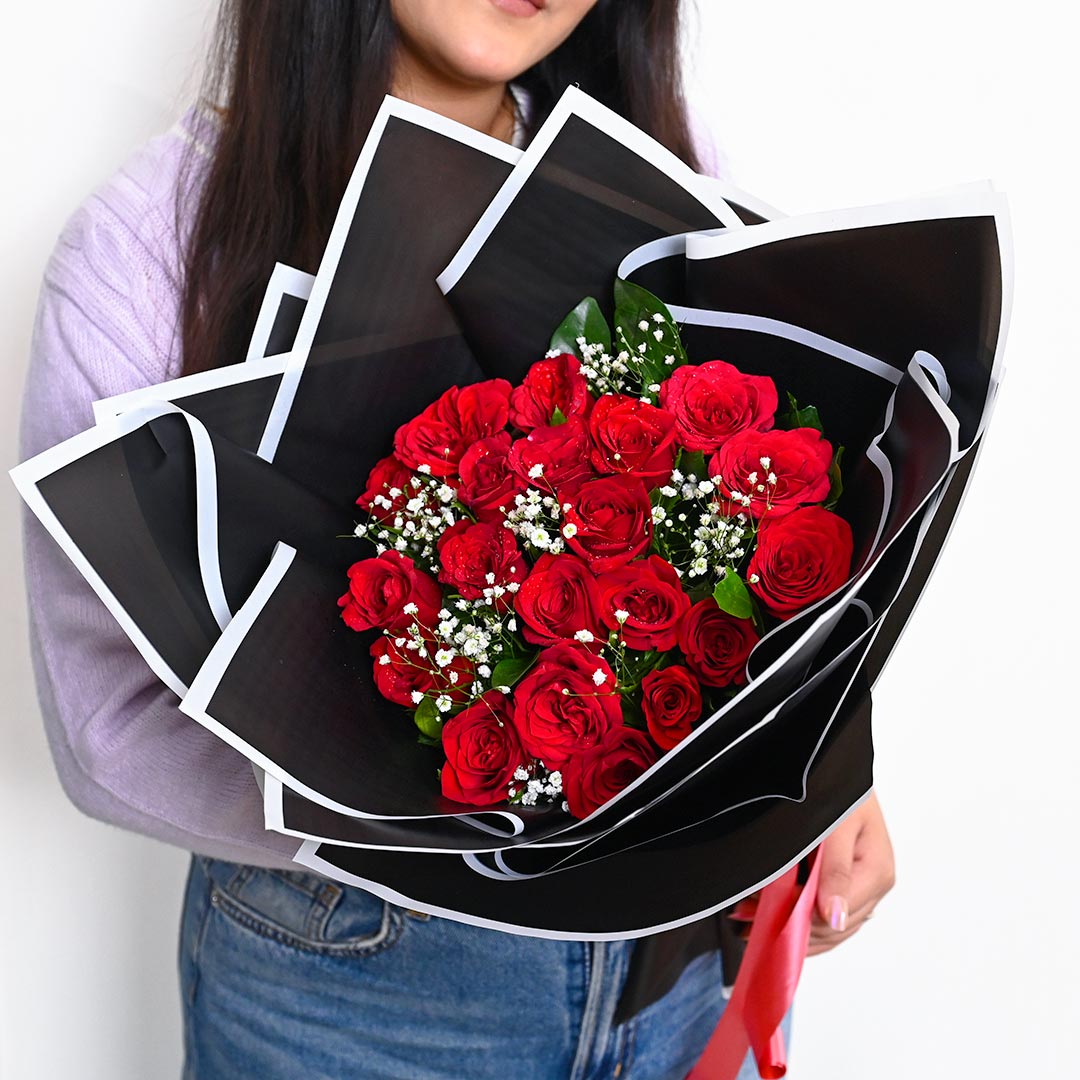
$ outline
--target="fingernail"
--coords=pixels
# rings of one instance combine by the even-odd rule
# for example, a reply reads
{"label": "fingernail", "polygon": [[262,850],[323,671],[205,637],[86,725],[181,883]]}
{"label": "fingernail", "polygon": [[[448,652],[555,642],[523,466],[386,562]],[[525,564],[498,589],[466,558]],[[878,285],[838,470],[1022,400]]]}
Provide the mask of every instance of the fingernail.
{"label": "fingernail", "polygon": [[831,898],[829,906],[829,923],[832,930],[842,932],[846,927],[848,914],[847,901],[842,896],[835,896]]}

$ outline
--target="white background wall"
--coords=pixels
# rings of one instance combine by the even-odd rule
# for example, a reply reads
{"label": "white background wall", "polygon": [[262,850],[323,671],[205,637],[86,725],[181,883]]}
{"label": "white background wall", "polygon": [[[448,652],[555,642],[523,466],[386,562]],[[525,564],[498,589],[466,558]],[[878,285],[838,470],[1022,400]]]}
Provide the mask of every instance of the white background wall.
{"label": "white background wall", "polygon": [[[1047,0],[1018,5],[990,0],[913,0],[886,7],[850,0],[744,6],[699,0],[698,29],[691,36],[693,94],[744,187],[789,212],[878,201],[987,176],[1010,193],[1016,241],[1017,289],[1007,379],[975,483],[939,571],[876,694],[877,783],[898,853],[899,883],[872,923],[842,950],[808,963],[798,1006],[792,1080],[905,1080],[958,1075],[1009,1080],[1067,1069],[1076,1056],[1067,1039],[1080,1011],[1080,941],[1073,909],[1080,884],[1075,831],[1080,819],[1074,621],[1077,606],[1073,444],[1080,390],[1074,313],[1080,291],[1075,200],[1077,86],[1072,38]],[[185,855],[82,818],[66,803],[51,768],[35,704],[26,648],[14,490],[0,483],[0,687],[0,830],[6,854],[0,875],[0,1075],[6,1080],[154,1080],[178,1075],[180,1057],[174,955]],[[188,101],[211,0],[59,0],[6,11],[6,59],[0,70],[6,121],[0,231],[0,409],[4,468],[14,463],[15,425],[35,297],[44,262],[66,215],[144,139],[167,126]]]}

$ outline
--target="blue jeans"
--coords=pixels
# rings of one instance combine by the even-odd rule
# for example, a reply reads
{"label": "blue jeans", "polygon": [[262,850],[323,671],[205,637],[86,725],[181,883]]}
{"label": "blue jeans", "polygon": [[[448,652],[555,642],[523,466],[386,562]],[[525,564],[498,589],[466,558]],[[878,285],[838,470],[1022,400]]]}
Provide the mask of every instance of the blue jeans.
{"label": "blue jeans", "polygon": [[[682,1080],[704,1047],[723,1009],[721,960],[718,951],[696,956],[668,994],[618,1026],[611,1021],[632,953],[632,941],[589,943],[516,936],[420,914],[304,871],[272,871],[197,857],[192,860],[181,927],[180,956],[187,1080],[369,1080],[481,1080],[511,1076],[518,1080]],[[749,1060],[739,1079],[758,1076]]]}

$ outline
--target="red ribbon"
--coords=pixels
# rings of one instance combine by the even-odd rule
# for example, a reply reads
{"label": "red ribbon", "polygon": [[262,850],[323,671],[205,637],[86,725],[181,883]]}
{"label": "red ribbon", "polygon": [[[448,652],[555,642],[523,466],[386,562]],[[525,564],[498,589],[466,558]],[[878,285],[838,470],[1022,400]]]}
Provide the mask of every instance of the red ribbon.
{"label": "red ribbon", "polygon": [[809,857],[811,862],[809,878],[803,886],[797,882],[798,864],[762,890],[733,992],[719,1023],[703,1053],[686,1080],[735,1080],[749,1051],[753,1051],[760,1076],[766,1080],[784,1077],[787,1071],[785,1043],[780,1025],[792,1003],[807,949],[820,869],[817,849]]}

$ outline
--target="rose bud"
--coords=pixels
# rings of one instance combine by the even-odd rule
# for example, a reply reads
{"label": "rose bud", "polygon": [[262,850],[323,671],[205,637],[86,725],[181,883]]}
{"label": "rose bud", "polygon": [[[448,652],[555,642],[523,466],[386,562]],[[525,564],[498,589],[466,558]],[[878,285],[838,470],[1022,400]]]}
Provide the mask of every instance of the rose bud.
{"label": "rose bud", "polygon": [[348,568],[349,590],[338,601],[343,619],[350,628],[359,632],[375,628],[391,629],[408,627],[415,622],[426,628],[434,627],[442,602],[442,591],[434,580],[415,566],[411,559],[395,551],[386,551],[377,557],[359,561]]}
{"label": "rose bud", "polygon": [[[410,497],[410,484],[413,474],[395,455],[391,454],[377,462],[369,474],[365,490],[355,502],[377,520],[382,521],[392,517],[403,508]],[[375,501],[379,496],[391,505],[379,505]],[[397,491],[397,495],[390,496],[391,489]]]}
{"label": "rose bud", "polygon": [[521,385],[512,390],[510,398],[510,420],[520,431],[529,432],[535,428],[551,425],[557,409],[565,418],[586,416],[592,404],[586,380],[580,373],[580,361],[573,354],[561,354],[534,362]]}
{"label": "rose bud", "polygon": [[620,395],[604,395],[598,399],[589,417],[589,429],[593,444],[592,457],[594,467],[601,473],[627,473],[641,478],[649,489],[668,480],[673,469],[678,448],[675,444],[675,418],[669,413],[637,398]]}
{"label": "rose bud", "polygon": [[672,649],[676,645],[678,623],[690,608],[690,600],[683,590],[678,574],[671,565],[659,556],[653,555],[602,575],[599,580],[601,617],[608,629],[618,631],[629,648],[642,651]]}
{"label": "rose bud", "polygon": [[538,560],[514,599],[515,610],[521,621],[521,633],[528,642],[539,645],[552,645],[562,641],[576,640],[596,648],[601,647],[606,637],[599,614],[600,596],[596,579],[585,563],[575,556],[567,554],[553,555],[544,553]]}
{"label": "rose bud", "polygon": [[570,643],[560,643],[543,651],[535,664],[516,686],[514,694],[514,721],[528,755],[541,759],[548,768],[559,769],[569,760],[597,743],[610,728],[622,725],[621,705],[614,674],[605,660],[581,645]]}
{"label": "rose bud", "polygon": [[757,537],[757,545],[748,568],[748,584],[770,613],[785,620],[827,596],[845,584],[849,576],[853,552],[853,537],[850,525],[842,517],[819,506],[801,507],[776,519],[767,518]]}
{"label": "rose bud", "polygon": [[731,436],[744,429],[767,430],[773,426],[778,403],[777,388],[770,377],[745,375],[734,366],[718,359],[698,365],[687,365],[676,368],[668,379],[661,384],[660,404],[675,417],[678,441],[689,450],[714,452]]}
{"label": "rose bud", "polygon": [[607,572],[627,563],[645,550],[652,539],[652,509],[648,493],[642,481],[632,476],[617,475],[588,480],[566,497],[571,507],[566,512],[563,533],[569,547],[584,558],[596,573]]}
{"label": "rose bud", "polygon": [[509,463],[524,483],[544,492],[551,492],[591,477],[593,473],[590,463],[588,431],[583,421],[573,416],[561,425],[536,427],[525,436],[516,440],[510,450]]}
{"label": "rose bud", "polygon": [[691,733],[693,723],[701,717],[702,699],[698,681],[686,667],[672,666],[650,672],[642,680],[642,706],[650,736],[661,750],[669,750]]}
{"label": "rose bud", "polygon": [[657,760],[656,751],[643,732],[624,725],[610,728],[598,743],[571,758],[563,770],[563,786],[571,815],[579,819],[586,817],[636,780]]}
{"label": "rose bud", "polygon": [[392,634],[377,637],[370,649],[370,654],[375,661],[374,678],[377,690],[386,699],[413,710],[419,703],[414,694],[445,695],[455,702],[463,701],[474,678],[474,669],[470,660],[458,654],[449,665],[439,666],[434,658],[439,647],[426,640],[422,643],[423,655],[416,649],[409,649],[405,643],[398,645],[402,638],[394,638]]}
{"label": "rose bud", "polygon": [[721,610],[712,597],[707,597],[694,605],[681,621],[678,632],[678,645],[686,660],[686,665],[704,685],[719,687],[744,684],[746,680],[746,662],[759,637],[751,619],[739,619]]}
{"label": "rose bud", "polygon": [[475,806],[492,806],[506,802],[515,769],[527,760],[516,730],[511,720],[511,703],[509,698],[497,691],[489,691],[478,701],[445,722],[440,740],[447,759],[440,773],[442,793],[446,798]]}
{"label": "rose bud", "polygon": [[830,469],[833,458],[833,448],[815,428],[799,428],[790,430],[775,429],[765,432],[745,430],[728,439],[709,463],[709,475],[719,482],[722,497],[733,500],[735,509],[745,511],[756,518],[781,516],[804,504],[820,503],[827,498],[831,489]]}
{"label": "rose bud", "polygon": [[460,461],[466,450],[477,440],[492,436],[505,427],[509,417],[509,398],[511,387],[507,380],[495,379],[469,385],[463,388],[451,387],[421,413],[398,429],[394,439],[395,454],[409,468],[415,470],[426,465],[434,476],[447,477],[455,475]]}
{"label": "rose bud", "polygon": [[511,437],[506,431],[475,442],[463,455],[459,464],[460,483],[457,497],[482,521],[501,521],[504,515],[499,508],[513,509],[515,495],[525,492],[526,484],[510,467],[509,456]]}
{"label": "rose bud", "polygon": [[483,522],[475,523],[464,520],[456,523],[443,533],[438,544],[440,568],[439,580],[452,586],[466,599],[475,600],[486,596],[492,599],[496,608],[504,610],[510,606],[512,592],[507,591],[507,586],[522,582],[528,573],[527,563],[517,546],[517,539],[511,531],[500,524]]}

